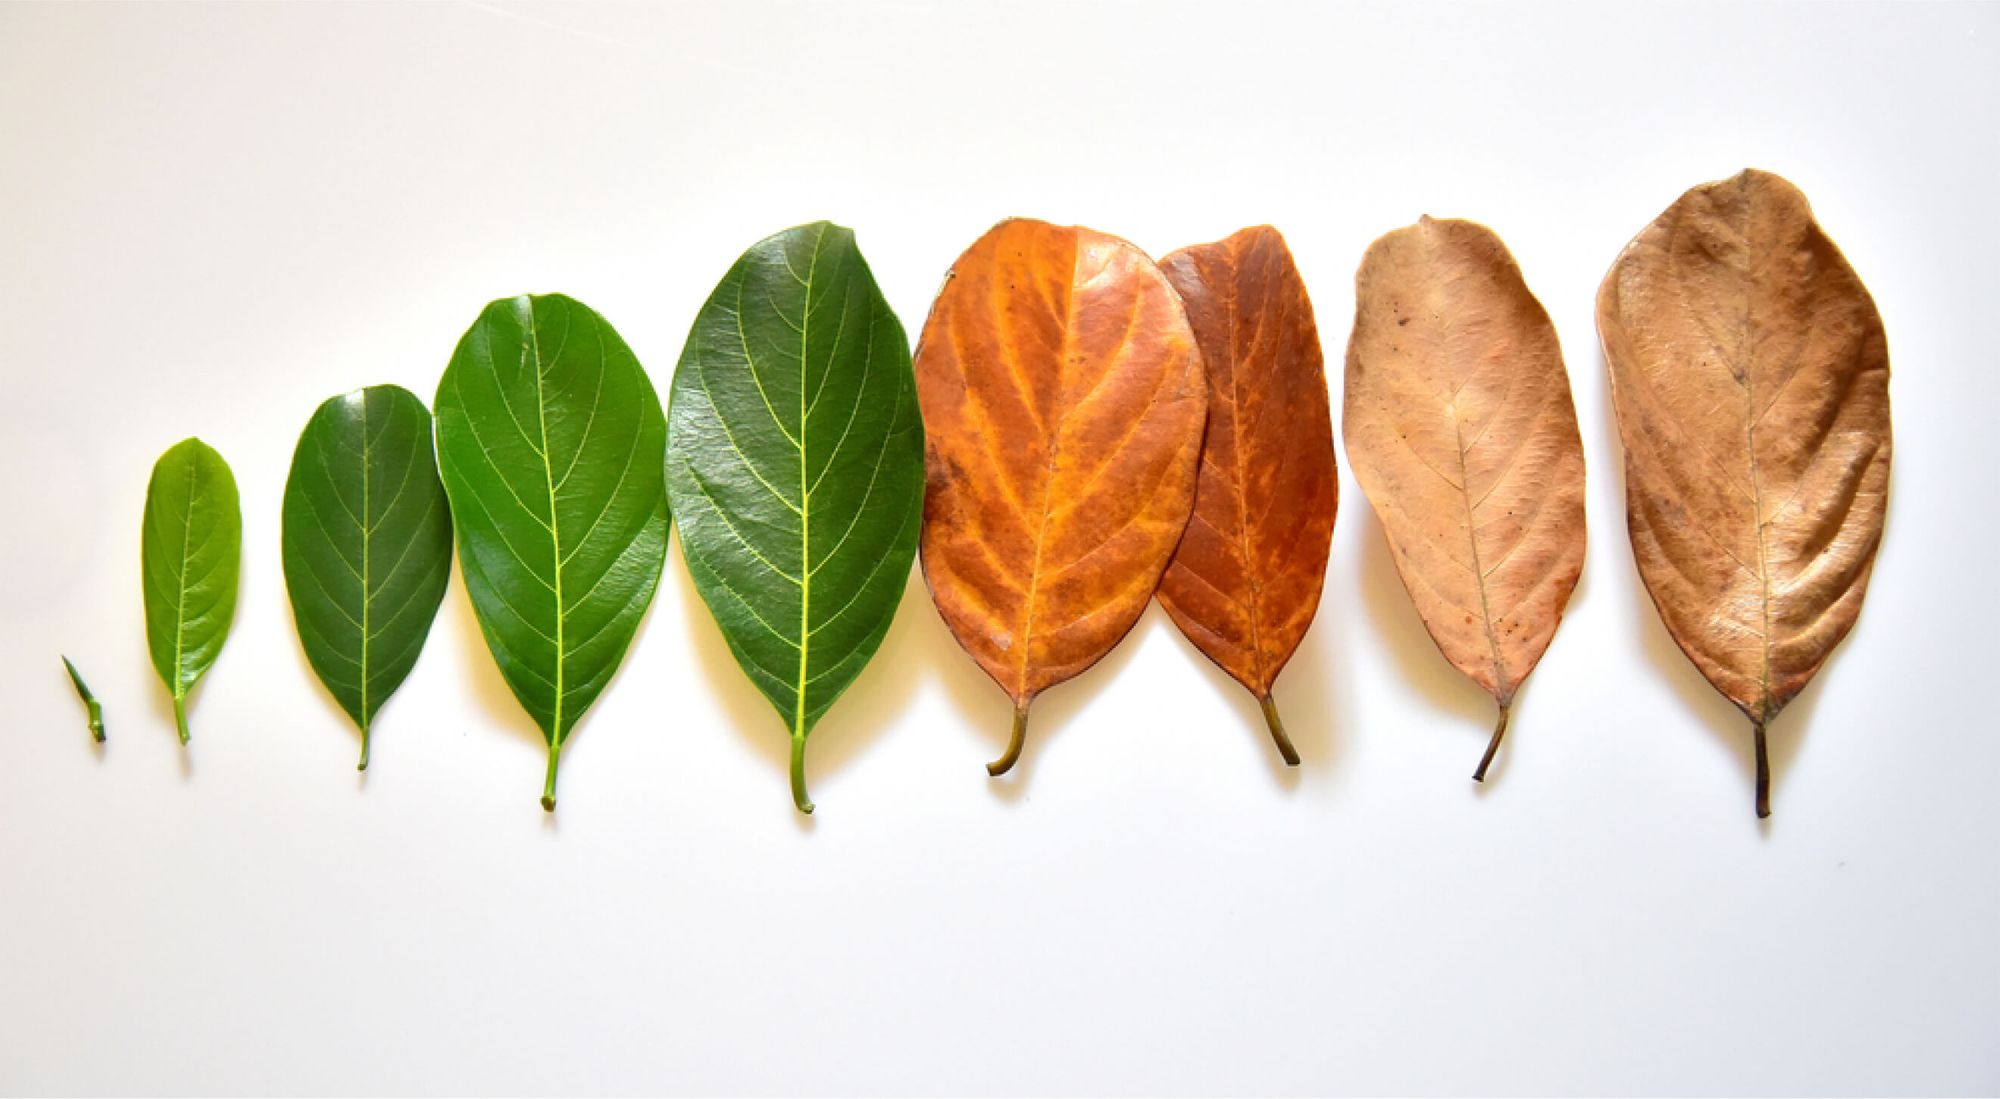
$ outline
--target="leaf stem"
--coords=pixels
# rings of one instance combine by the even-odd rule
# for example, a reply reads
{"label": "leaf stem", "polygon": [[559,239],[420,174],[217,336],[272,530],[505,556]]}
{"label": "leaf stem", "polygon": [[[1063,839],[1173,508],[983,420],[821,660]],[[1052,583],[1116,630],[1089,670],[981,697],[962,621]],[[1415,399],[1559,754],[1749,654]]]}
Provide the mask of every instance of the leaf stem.
{"label": "leaf stem", "polygon": [[1005,773],[1013,767],[1020,757],[1024,745],[1028,713],[1028,704],[1022,703],[1015,708],[1009,743],[1001,758],[988,764],[987,769],[990,776],[998,776]]}
{"label": "leaf stem", "polygon": [[186,708],[186,696],[182,693],[176,693],[174,697],[174,713],[179,740],[185,747],[190,741],[191,737]]}
{"label": "leaf stem", "polygon": [[551,741],[549,748],[544,790],[541,800],[541,804],[545,811],[553,812],[555,808],[555,788],[560,745]]}
{"label": "leaf stem", "polygon": [[1475,781],[1484,782],[1488,770],[1498,751],[1508,724],[1510,704],[1502,703],[1499,708],[1498,720],[1482,759],[1472,776]]}
{"label": "leaf stem", "polygon": [[808,797],[806,790],[804,764],[806,738],[802,733],[793,735],[790,760],[790,777],[792,792],[796,808],[801,812],[807,814],[813,813],[815,807]]}
{"label": "leaf stem", "polygon": [[361,728],[361,749],[357,771],[366,771],[368,767],[370,742],[370,728],[364,724]]}
{"label": "leaf stem", "polygon": [[1764,721],[1753,722],[1756,771],[1756,815],[1761,819],[1770,817],[1769,793],[1770,777],[1766,730]]}
{"label": "leaf stem", "polygon": [[1272,696],[1267,693],[1259,699],[1269,730],[1284,761],[1289,766],[1298,766],[1301,760],[1283,725]]}

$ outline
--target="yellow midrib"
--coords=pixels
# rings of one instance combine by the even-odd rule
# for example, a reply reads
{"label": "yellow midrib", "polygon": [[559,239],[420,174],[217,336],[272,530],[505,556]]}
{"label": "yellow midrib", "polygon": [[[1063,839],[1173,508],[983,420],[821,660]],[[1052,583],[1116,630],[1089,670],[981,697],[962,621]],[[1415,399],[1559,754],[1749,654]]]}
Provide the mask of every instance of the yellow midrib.
{"label": "yellow midrib", "polygon": [[196,450],[188,466],[186,503],[184,507],[183,542],[180,560],[181,564],[177,595],[174,668],[175,672],[174,694],[176,699],[184,698],[187,691],[183,662],[186,625],[185,608],[189,582],[192,522],[198,472],[199,451]]}
{"label": "yellow midrib", "polygon": [[564,675],[566,663],[566,649],[564,637],[566,615],[562,592],[563,559],[560,541],[556,499],[556,481],[549,455],[546,408],[543,385],[543,362],[539,344],[538,321],[529,302],[528,330],[533,366],[540,443],[539,454],[543,463],[548,494],[550,536],[553,550],[551,587],[556,609],[554,642],[556,662],[550,737],[552,749],[559,748],[563,740]]}
{"label": "yellow midrib", "polygon": [[[1050,433],[1034,555],[1024,607],[1022,632],[1019,642],[1018,682],[1022,691],[1027,689],[1036,604],[1057,462],[1060,448],[1062,423],[1068,409],[1065,405],[1059,410],[1054,430]],[[1071,276],[1060,308],[1062,323],[1062,338],[1058,362],[1062,380],[1058,405],[1066,401],[1068,393],[1068,379],[1066,375],[1072,355],[1075,332],[1074,313],[1078,274],[1084,251],[1084,241],[1076,238],[1071,260]]]}
{"label": "yellow midrib", "polygon": [[371,591],[369,582],[371,529],[370,500],[370,444],[367,413],[367,397],[364,393],[360,405],[362,506],[360,516],[361,548],[360,668],[359,707],[363,733],[367,731],[369,723],[368,696],[368,653],[370,634]]}
{"label": "yellow midrib", "polygon": [[810,487],[806,447],[807,420],[806,376],[813,283],[825,229],[823,224],[816,234],[804,288],[804,304],[800,324],[800,355],[798,395],[799,406],[798,445],[799,454],[801,551],[800,572],[801,609],[799,624],[799,658],[793,730],[794,738],[805,736],[806,702],[809,669],[811,560],[810,555]]}

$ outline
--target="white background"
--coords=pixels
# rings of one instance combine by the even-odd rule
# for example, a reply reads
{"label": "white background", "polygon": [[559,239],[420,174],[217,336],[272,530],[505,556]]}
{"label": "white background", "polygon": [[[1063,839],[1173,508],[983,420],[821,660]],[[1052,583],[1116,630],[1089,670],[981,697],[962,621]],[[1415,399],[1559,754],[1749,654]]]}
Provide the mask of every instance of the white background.
{"label": "white background", "polygon": [[[1996,253],[2000,237],[2000,7],[1328,8],[1199,3],[967,6],[917,1],[860,5],[0,6],[0,698],[0,1091],[1435,1092],[2000,1090],[2000,741],[1994,728]],[[1157,254],[1267,220],[1285,231],[1316,300],[1330,364],[1341,362],[1357,261],[1371,238],[1427,213],[1484,220],[1508,240],[1562,334],[1590,469],[1590,553],[1581,584],[1485,789],[1467,780],[1491,727],[1491,703],[1436,654],[1392,572],[1379,527],[1348,476],[1319,620],[1277,688],[1306,765],[1279,767],[1251,700],[1153,612],[1102,665],[1042,698],[1024,765],[990,781],[1010,712],[913,584],[877,659],[811,738],[812,819],[789,807],[783,724],[735,667],[674,550],[640,641],[565,753],[558,817],[537,808],[544,749],[485,652],[456,578],[420,665],[378,720],[373,770],[355,774],[356,737],[300,655],[279,574],[279,498],[296,433],[323,397],[390,380],[429,398],[457,337],[492,297],[561,289],[604,311],[665,389],[694,311],[740,251],[768,232],[824,216],[850,226],[912,333],[951,259],[996,219],[1017,213],[1110,230]],[[1748,726],[1677,653],[1635,580],[1591,299],[1617,249],[1685,189],[1750,164],[1794,179],[1876,295],[1892,345],[1896,460],[1886,539],[1860,626],[1774,729],[1774,819],[1753,819]],[[181,750],[143,644],[137,532],[148,468],[161,449],[193,433],[221,449],[240,478],[246,539],[236,632],[193,706],[193,747]],[[110,745],[93,751],[56,655],[75,657],[108,707]]]}

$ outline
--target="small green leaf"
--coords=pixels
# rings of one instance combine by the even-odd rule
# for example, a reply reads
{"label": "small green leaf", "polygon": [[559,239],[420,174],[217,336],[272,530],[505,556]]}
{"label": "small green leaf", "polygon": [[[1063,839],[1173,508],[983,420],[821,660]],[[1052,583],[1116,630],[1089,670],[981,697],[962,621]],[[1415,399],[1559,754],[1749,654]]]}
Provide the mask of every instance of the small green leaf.
{"label": "small green leaf", "polygon": [[754,245],[728,272],[698,316],[675,374],[669,413],[668,489],[690,574],[742,669],[777,710],[792,735],[792,790],[797,809],[810,814],[803,773],[804,745],[815,723],[858,675],[887,632],[910,572],[922,516],[924,445],[907,338],[868,270],[851,231],[823,222],[787,230]]}
{"label": "small green leaf", "polygon": [[569,733],[615,672],[656,589],[666,549],[668,516],[663,480],[665,426],[658,398],[636,358],[605,320],[582,303],[559,294],[493,301],[462,338],[441,381],[435,404],[439,463],[455,526],[462,574],[484,636],[509,687],[541,729],[550,749],[542,806],[553,811],[557,758]]}
{"label": "small green leaf", "polygon": [[106,739],[100,705],[69,658],[63,656],[62,661],[76,692],[86,709],[88,728],[94,740],[101,745]]}
{"label": "small green leaf", "polygon": [[359,770],[368,768],[371,723],[375,713],[412,670],[430,630],[447,585],[452,554],[450,518],[433,451],[430,415],[417,397],[399,386],[379,385],[333,398],[320,405],[299,438],[285,489],[283,508],[283,569],[300,641],[315,673],[357,725],[362,739]]}
{"label": "small green leaf", "polygon": [[236,604],[241,542],[241,520],[237,488],[229,466],[215,450],[192,437],[167,450],[154,467],[147,494],[142,539],[142,569],[149,649],[157,672],[172,694],[178,733],[183,745],[190,739],[185,702],[191,690],[214,663],[228,635]]}

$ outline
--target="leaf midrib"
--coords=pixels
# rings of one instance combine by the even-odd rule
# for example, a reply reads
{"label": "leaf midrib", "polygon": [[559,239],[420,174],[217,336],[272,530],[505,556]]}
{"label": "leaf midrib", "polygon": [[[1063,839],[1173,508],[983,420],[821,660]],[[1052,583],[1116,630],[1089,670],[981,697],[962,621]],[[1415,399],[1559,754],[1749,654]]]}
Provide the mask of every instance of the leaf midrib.
{"label": "leaf midrib", "polygon": [[362,445],[360,454],[362,499],[361,554],[361,596],[359,670],[359,708],[361,716],[361,730],[364,735],[369,731],[370,711],[368,706],[370,618],[372,595],[370,583],[370,549],[374,519],[370,510],[371,453],[372,446],[367,417],[368,396],[364,393],[360,402],[360,430]]}
{"label": "leaf midrib", "polygon": [[563,562],[556,497],[556,479],[550,459],[547,428],[547,409],[543,380],[543,361],[539,344],[539,321],[530,302],[528,322],[529,350],[532,356],[540,445],[537,452],[543,464],[548,495],[549,517],[548,525],[552,548],[551,588],[556,610],[554,625],[555,671],[550,737],[552,747],[560,747],[564,737],[562,716],[565,692],[566,645],[565,641],[566,611],[562,591]]}
{"label": "leaf midrib", "polygon": [[[1481,626],[1489,648],[1495,679],[1494,692],[1504,708],[1513,694],[1492,613],[1486,573],[1480,555],[1476,504],[1472,498],[1468,457],[1470,447],[1465,438],[1457,394],[1463,387],[1462,381],[1448,402],[1447,411],[1453,426],[1459,477],[1452,485],[1464,506],[1464,522],[1471,558],[1469,570],[1479,597]],[[1449,343],[1445,336],[1456,313],[1447,300],[1452,296],[1449,282],[1443,282],[1439,289],[1440,304],[1439,315],[1443,320],[1438,342],[1446,348],[1449,362]],[[1435,235],[1428,231],[1425,238],[1436,248],[1438,243]]]}
{"label": "leaf midrib", "polygon": [[[1035,541],[1035,549],[1023,611],[1023,625],[1019,648],[1017,682],[1021,691],[1026,692],[1032,644],[1035,611],[1051,507],[1052,493],[1060,447],[1063,422],[1070,408],[1066,405],[1059,413],[1053,430],[1049,432],[1049,445]],[[1066,369],[1071,360],[1076,332],[1074,320],[1078,267],[1084,250],[1079,234],[1071,233],[1071,271],[1060,307],[1062,326],[1062,339],[1058,362]],[[1024,700],[1016,698],[1017,704],[1024,704]]]}
{"label": "leaf midrib", "polygon": [[799,453],[801,554],[800,565],[800,585],[801,601],[798,650],[799,655],[792,736],[796,739],[805,737],[806,696],[809,680],[811,563],[810,550],[810,503],[813,485],[809,482],[806,443],[809,411],[805,387],[812,301],[812,287],[826,227],[822,222],[817,228],[804,287],[804,307],[801,315],[798,399],[800,412],[797,442]]}
{"label": "leaf midrib", "polygon": [[192,451],[188,466],[186,499],[183,512],[183,544],[180,557],[181,564],[177,593],[174,666],[176,675],[174,690],[176,700],[184,698],[187,690],[184,651],[186,628],[186,605],[191,567],[191,540],[199,451]]}
{"label": "leaf midrib", "polygon": [[1770,717],[1772,654],[1772,589],[1768,541],[1756,440],[1757,427],[1760,420],[1754,393],[1756,345],[1753,323],[1756,265],[1752,255],[1752,194],[1745,194],[1742,206],[1745,269],[1743,283],[1743,308],[1740,335],[1744,361],[1742,385],[1745,402],[1745,437],[1758,557],[1758,573],[1762,622],[1759,675],[1759,713],[1756,719],[1759,726]]}
{"label": "leaf midrib", "polygon": [[1253,673],[1262,690],[1268,688],[1264,665],[1260,609],[1262,586],[1250,545],[1250,514],[1247,501],[1247,464],[1243,458],[1248,441],[1243,430],[1243,412],[1244,392],[1240,375],[1242,363],[1237,344],[1237,327],[1240,289],[1237,280],[1240,270],[1238,262],[1232,262],[1228,304],[1227,346],[1231,381],[1231,404],[1230,413],[1233,442],[1233,479],[1238,499],[1238,534],[1246,578],[1250,585],[1247,602],[1250,620],[1250,636]]}

